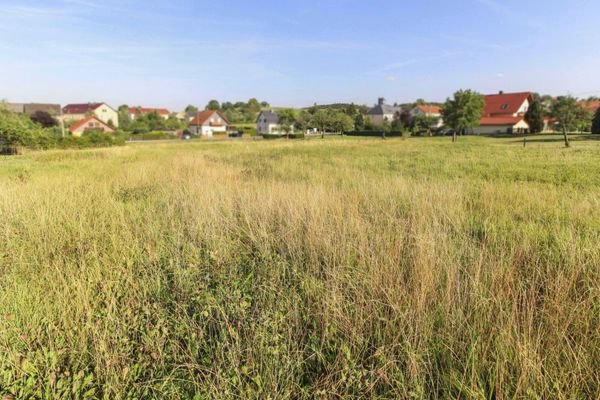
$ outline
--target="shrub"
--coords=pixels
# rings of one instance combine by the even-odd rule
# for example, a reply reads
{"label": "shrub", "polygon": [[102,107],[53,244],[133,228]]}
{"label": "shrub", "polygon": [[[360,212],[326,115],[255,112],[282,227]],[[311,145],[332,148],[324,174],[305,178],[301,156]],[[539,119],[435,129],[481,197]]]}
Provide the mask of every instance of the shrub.
{"label": "shrub", "polygon": [[47,148],[52,146],[53,139],[49,132],[45,130],[33,122],[27,115],[14,113],[0,107],[0,146],[7,148],[27,147],[34,148]]}
{"label": "shrub", "polygon": [[159,131],[154,131],[152,132],[136,134],[131,135],[131,139],[134,140],[166,140],[177,139],[177,137],[178,136]]}

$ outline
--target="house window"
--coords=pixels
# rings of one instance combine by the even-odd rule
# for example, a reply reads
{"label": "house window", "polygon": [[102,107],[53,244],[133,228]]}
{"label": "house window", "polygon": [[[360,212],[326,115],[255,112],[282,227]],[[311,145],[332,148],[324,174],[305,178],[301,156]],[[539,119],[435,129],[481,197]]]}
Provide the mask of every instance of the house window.
{"label": "house window", "polygon": [[508,104],[502,104],[501,109],[504,110],[508,109]]}

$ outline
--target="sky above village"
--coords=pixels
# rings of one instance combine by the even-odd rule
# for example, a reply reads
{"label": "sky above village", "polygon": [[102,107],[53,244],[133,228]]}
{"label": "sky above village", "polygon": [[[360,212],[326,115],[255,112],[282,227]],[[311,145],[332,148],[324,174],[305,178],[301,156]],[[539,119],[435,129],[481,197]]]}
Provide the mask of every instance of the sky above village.
{"label": "sky above village", "polygon": [[203,106],[212,98],[222,101],[244,101],[252,97],[280,106],[306,106],[314,103],[351,102],[372,105],[381,95],[391,102],[406,102],[421,98],[431,101],[443,101],[457,89],[468,88],[484,93],[503,91],[534,91],[556,95],[569,93],[579,97],[600,95],[600,30],[598,24],[600,0],[432,0],[426,1],[390,0],[222,0],[218,1],[188,0],[0,0],[0,99],[18,102],[52,102],[61,103],[105,101],[114,106],[124,104],[181,109],[188,104]]}

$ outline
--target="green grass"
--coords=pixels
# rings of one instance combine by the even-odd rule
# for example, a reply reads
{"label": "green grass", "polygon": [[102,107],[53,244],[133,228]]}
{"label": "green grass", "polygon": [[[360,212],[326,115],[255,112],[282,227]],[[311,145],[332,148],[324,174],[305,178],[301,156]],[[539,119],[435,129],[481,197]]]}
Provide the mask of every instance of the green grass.
{"label": "green grass", "polygon": [[523,149],[519,138],[462,138],[453,146],[449,138],[379,139],[349,139],[158,143],[103,149],[31,152],[19,157],[0,157],[0,398],[344,398],[538,398],[579,399],[600,397],[600,142],[589,136],[575,137],[572,149],[563,149],[560,136],[538,136]]}

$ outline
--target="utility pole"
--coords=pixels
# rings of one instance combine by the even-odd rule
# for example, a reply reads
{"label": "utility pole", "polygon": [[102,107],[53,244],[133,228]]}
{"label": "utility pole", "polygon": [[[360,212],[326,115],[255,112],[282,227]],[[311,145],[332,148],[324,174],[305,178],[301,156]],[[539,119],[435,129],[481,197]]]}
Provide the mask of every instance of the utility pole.
{"label": "utility pole", "polygon": [[61,105],[60,110],[60,123],[62,135],[62,138],[66,137],[65,136],[64,122],[63,115],[63,110]]}

